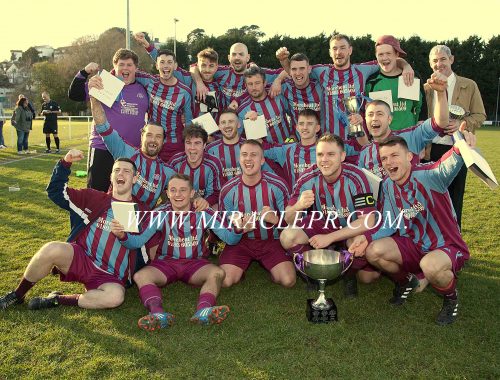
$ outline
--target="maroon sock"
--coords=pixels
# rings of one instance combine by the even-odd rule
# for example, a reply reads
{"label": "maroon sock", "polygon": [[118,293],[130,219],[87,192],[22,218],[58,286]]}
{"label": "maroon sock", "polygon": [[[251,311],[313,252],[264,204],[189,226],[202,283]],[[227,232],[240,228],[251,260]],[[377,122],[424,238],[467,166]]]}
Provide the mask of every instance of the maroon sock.
{"label": "maroon sock", "polygon": [[81,294],[74,294],[70,295],[59,295],[56,297],[58,302],[60,305],[71,306],[78,306],[78,302],[80,295]]}
{"label": "maroon sock", "polygon": [[404,285],[404,284],[408,283],[409,272],[401,270],[399,272],[391,274],[389,274],[389,277],[395,282],[400,285]]}
{"label": "maroon sock", "polygon": [[457,299],[456,282],[456,278],[453,278],[451,282],[445,287],[444,288],[440,288],[434,285],[432,285],[435,290],[439,293],[443,295],[445,299]]}
{"label": "maroon sock", "polygon": [[35,282],[28,281],[24,276],[16,289],[15,288],[15,293],[18,299],[24,299],[25,294],[37,283]]}
{"label": "maroon sock", "polygon": [[139,291],[140,298],[144,306],[152,313],[160,313],[164,312],[162,305],[162,297],[160,288],[152,284],[148,284],[140,288]]}
{"label": "maroon sock", "polygon": [[216,302],[216,297],[215,295],[211,293],[206,292],[201,294],[200,295],[198,301],[197,307],[197,311],[204,308],[215,306]]}

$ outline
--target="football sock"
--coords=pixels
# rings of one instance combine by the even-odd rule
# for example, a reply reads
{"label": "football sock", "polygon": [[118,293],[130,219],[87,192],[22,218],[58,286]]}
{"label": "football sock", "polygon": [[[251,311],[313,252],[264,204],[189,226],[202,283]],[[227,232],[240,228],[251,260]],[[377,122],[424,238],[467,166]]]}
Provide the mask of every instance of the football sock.
{"label": "football sock", "polygon": [[152,284],[148,284],[140,288],[139,291],[140,298],[144,306],[152,313],[159,313],[164,312],[162,305],[161,290],[156,286]]}
{"label": "football sock", "polygon": [[25,295],[36,283],[37,282],[31,282],[27,280],[27,279],[23,277],[21,281],[15,291],[15,293],[18,299],[23,299]]}
{"label": "football sock", "polygon": [[47,149],[50,150],[51,148],[50,149],[51,142],[50,137],[46,137],[45,141],[46,143]]}
{"label": "football sock", "polygon": [[453,278],[453,279],[446,287],[442,288],[440,288],[434,285],[432,285],[435,290],[439,293],[443,295],[445,299],[456,299],[457,297],[456,284],[456,278]]}
{"label": "football sock", "polygon": [[404,285],[404,284],[408,283],[410,273],[406,271],[400,270],[399,272],[391,274],[389,276],[393,281],[400,285]]}
{"label": "football sock", "polygon": [[201,309],[214,306],[216,303],[216,296],[211,293],[205,292],[207,293],[204,293],[200,294],[198,301],[197,307],[197,311]]}
{"label": "football sock", "polygon": [[60,141],[59,137],[54,137],[55,142],[56,146],[56,149],[59,149],[60,147]]}
{"label": "football sock", "polygon": [[56,296],[57,300],[60,305],[71,306],[78,306],[78,302],[80,295],[81,294],[74,294],[70,295],[60,295]]}

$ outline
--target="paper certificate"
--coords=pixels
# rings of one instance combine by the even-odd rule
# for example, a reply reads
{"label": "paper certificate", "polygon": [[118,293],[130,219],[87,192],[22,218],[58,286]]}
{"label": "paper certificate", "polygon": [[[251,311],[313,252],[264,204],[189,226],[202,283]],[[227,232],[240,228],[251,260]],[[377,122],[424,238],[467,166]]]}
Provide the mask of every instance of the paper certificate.
{"label": "paper certificate", "polygon": [[245,134],[247,139],[256,139],[268,137],[267,136],[268,133],[264,115],[259,115],[256,120],[245,119],[243,122],[244,124]]}
{"label": "paper certificate", "polygon": [[213,134],[215,132],[219,131],[219,129],[216,123],[211,114],[212,113],[206,113],[194,119],[192,119],[192,123],[197,123],[201,125],[209,135]]}
{"label": "paper certificate", "polygon": [[101,80],[102,78],[103,89],[101,90],[94,88],[90,89],[89,94],[110,108],[111,108],[124,86],[125,85],[123,81],[112,75],[106,70],[102,70],[100,74]]}
{"label": "paper certificate", "polygon": [[420,90],[420,79],[416,78],[414,78],[413,84],[410,86],[406,86],[405,84],[402,76],[400,76],[398,80],[398,98],[407,99],[418,101],[419,100]]}
{"label": "paper certificate", "polygon": [[132,202],[126,202],[114,201],[111,203],[114,219],[118,220],[124,227],[124,232],[131,232],[135,233],[139,232],[138,227],[137,219],[136,218],[137,204]]}
{"label": "paper certificate", "polygon": [[361,169],[364,173],[371,187],[375,201],[379,199],[380,185],[382,179],[370,171],[364,168]]}
{"label": "paper certificate", "polygon": [[384,91],[379,91],[369,92],[369,97],[373,100],[381,100],[385,102],[389,105],[391,112],[393,112],[393,105],[392,94],[391,90],[382,90]]}

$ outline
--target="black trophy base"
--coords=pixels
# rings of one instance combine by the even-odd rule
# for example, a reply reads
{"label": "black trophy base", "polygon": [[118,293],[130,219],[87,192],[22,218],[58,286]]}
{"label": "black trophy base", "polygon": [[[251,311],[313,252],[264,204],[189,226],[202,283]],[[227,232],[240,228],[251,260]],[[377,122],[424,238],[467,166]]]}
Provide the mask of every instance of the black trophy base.
{"label": "black trophy base", "polygon": [[348,138],[355,138],[362,137],[366,134],[362,131],[357,131],[359,132],[349,133],[348,134]]}
{"label": "black trophy base", "polygon": [[312,305],[315,300],[313,299],[307,299],[306,315],[309,322],[316,323],[327,323],[334,322],[338,321],[337,307],[331,298],[326,299],[332,303],[331,308],[321,310],[315,309]]}

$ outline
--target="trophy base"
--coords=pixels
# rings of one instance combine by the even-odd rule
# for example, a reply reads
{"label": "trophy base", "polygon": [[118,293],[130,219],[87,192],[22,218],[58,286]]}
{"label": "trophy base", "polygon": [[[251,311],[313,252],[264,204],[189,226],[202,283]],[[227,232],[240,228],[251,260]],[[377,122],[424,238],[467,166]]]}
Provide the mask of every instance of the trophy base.
{"label": "trophy base", "polygon": [[313,307],[314,299],[307,299],[306,315],[309,322],[316,323],[327,323],[334,322],[338,321],[337,307],[331,298],[326,299],[331,302],[331,307],[324,309],[317,309]]}
{"label": "trophy base", "polygon": [[355,138],[362,137],[366,134],[362,131],[358,131],[360,132],[350,133],[348,133],[348,138]]}

